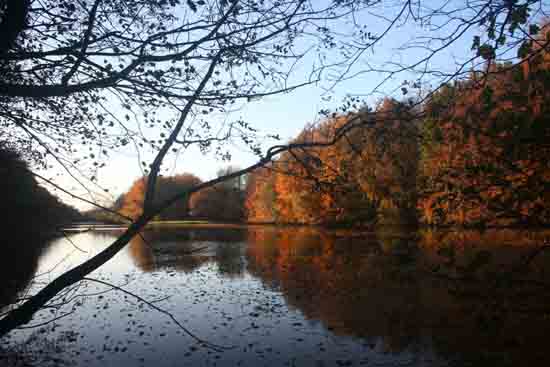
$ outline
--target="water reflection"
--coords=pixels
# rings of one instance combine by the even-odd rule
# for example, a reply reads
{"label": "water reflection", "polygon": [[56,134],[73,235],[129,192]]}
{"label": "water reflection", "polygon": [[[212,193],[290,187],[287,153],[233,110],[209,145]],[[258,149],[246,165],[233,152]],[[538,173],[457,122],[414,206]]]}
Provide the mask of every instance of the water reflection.
{"label": "water reflection", "polygon": [[[539,358],[544,348],[535,341],[544,339],[545,329],[540,325],[550,326],[544,313],[538,313],[550,300],[548,293],[524,287],[496,288],[489,278],[476,276],[469,280],[455,281],[444,276],[458,277],[481,249],[491,249],[491,261],[481,269],[486,276],[512,269],[536,245],[547,240],[547,233],[504,230],[481,233],[476,231],[423,231],[419,233],[397,228],[382,228],[375,233],[357,234],[346,232],[332,232],[309,228],[280,229],[267,227],[244,231],[207,230],[184,232],[150,231],[132,241],[130,252],[136,264],[144,271],[172,268],[190,273],[208,262],[216,263],[219,273],[227,277],[244,274],[245,264],[243,253],[244,247],[248,272],[275,290],[281,291],[287,303],[304,313],[308,319],[320,320],[335,334],[362,338],[374,345],[381,340],[385,352],[400,352],[410,347],[418,348],[429,341],[450,358],[467,357],[478,359],[491,355],[510,361],[521,361],[528,346],[530,358]],[[528,276],[546,281],[548,260],[542,256],[531,265]],[[439,250],[448,247],[454,248],[456,255],[452,268]],[[433,272],[445,266],[446,272]],[[242,243],[245,233],[247,244]]]}
{"label": "water reflection", "polygon": [[239,276],[244,273],[243,241],[246,237],[245,229],[219,228],[204,228],[185,231],[161,230],[149,230],[133,238],[129,246],[129,252],[136,266],[145,272],[149,272],[164,269],[173,269],[185,272],[191,272],[209,262],[215,262],[220,273],[230,277]]}
{"label": "water reflection", "polygon": [[38,260],[45,248],[44,244],[46,240],[37,236],[23,237],[25,236],[7,237],[3,242],[2,249],[2,254],[0,258],[0,310],[15,301],[18,294],[25,289],[35,274],[38,266]]}
{"label": "water reflection", "polygon": [[[408,348],[421,349],[429,342],[438,352],[453,360],[477,364],[486,361],[515,365],[528,365],[548,360],[544,346],[545,334],[550,328],[550,321],[544,311],[550,302],[549,291],[516,283],[495,284],[494,280],[512,270],[532,249],[532,245],[541,244],[548,239],[548,234],[539,232],[493,231],[482,233],[476,231],[411,233],[394,228],[363,236],[325,232],[304,228],[290,231],[268,230],[250,231],[247,252],[250,272],[271,286],[281,290],[288,303],[302,311],[309,319],[320,320],[335,333],[363,338],[374,345],[381,339],[385,352],[399,352]],[[550,257],[541,256],[527,269],[523,269],[523,279],[528,276],[534,281],[549,283],[548,268]],[[481,249],[489,249],[492,260],[467,278],[464,270]],[[445,247],[454,247],[456,254],[453,266],[439,250]],[[433,271],[445,267],[445,271]],[[454,279],[462,275],[460,282]]]}
{"label": "water reflection", "polygon": [[[152,288],[165,292],[170,298],[167,305],[181,319],[191,323],[198,334],[237,344],[239,348],[220,357],[225,364],[243,360],[255,365],[259,357],[245,352],[253,343],[264,344],[262,364],[280,365],[282,356],[318,363],[309,356],[326,349],[330,355],[345,354],[354,363],[368,360],[400,364],[402,356],[412,356],[412,365],[543,365],[550,362],[550,357],[545,353],[546,335],[550,327],[548,308],[550,301],[550,253],[542,253],[527,265],[519,268],[536,246],[549,241],[549,232],[504,230],[478,231],[412,231],[405,228],[385,227],[371,233],[361,233],[300,227],[250,227],[239,229],[232,228],[166,229],[148,230],[132,240],[127,250],[109,263],[103,276],[114,281],[120,280],[120,274],[137,273],[134,291],[148,294]],[[104,304],[116,304],[103,298],[100,305],[93,302],[76,313],[87,317],[67,321],[70,331],[76,324],[82,327],[84,340],[105,340],[101,332],[117,333],[115,326],[124,330],[143,321],[121,320],[116,311],[102,316],[108,319],[109,326],[100,328],[94,338],[85,318],[96,320],[96,309]],[[121,231],[101,231],[73,236],[82,248],[98,250],[113,240]],[[161,341],[152,337],[142,342],[179,358],[181,339],[166,338]],[[38,257],[36,252],[33,258],[21,257],[21,261],[29,265],[24,278],[30,279]],[[207,353],[187,361],[197,366],[212,357]],[[311,340],[311,344],[301,350],[293,349],[296,342]],[[151,334],[167,322],[152,319]],[[121,300],[121,314],[128,314],[126,302]],[[2,279],[14,279],[10,272],[5,272]],[[158,366],[173,365],[174,360],[168,360]],[[156,360],[156,353],[151,351],[150,360]],[[121,363],[127,360],[119,354],[117,358]],[[139,331],[140,338],[148,337]]]}

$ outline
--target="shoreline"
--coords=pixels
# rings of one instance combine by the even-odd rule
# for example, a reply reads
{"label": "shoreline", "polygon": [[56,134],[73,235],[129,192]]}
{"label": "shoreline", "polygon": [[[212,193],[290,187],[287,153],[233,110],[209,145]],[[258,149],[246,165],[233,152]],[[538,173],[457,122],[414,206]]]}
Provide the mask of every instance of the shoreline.
{"label": "shoreline", "polygon": [[[497,226],[440,226],[418,225],[383,224],[376,226],[339,226],[335,225],[331,226],[316,224],[290,223],[250,222],[234,223],[236,222],[211,222],[210,221],[154,221],[147,223],[144,229],[167,228],[196,228],[243,229],[253,227],[299,228],[314,228],[324,230],[345,230],[361,232],[371,232],[376,230],[376,228],[409,228],[412,230],[433,230],[437,231],[474,230],[478,231],[497,230],[530,230],[537,231],[550,230],[550,226],[537,226],[519,225]],[[83,223],[75,223],[62,227],[64,231],[72,232],[94,230],[126,229],[128,225],[124,224],[95,222]]]}

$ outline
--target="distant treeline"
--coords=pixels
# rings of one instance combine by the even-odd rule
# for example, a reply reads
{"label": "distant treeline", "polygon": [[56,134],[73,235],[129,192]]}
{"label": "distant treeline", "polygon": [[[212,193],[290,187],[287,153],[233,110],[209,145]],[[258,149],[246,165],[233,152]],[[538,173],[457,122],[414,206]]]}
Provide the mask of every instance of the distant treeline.
{"label": "distant treeline", "polygon": [[[160,213],[154,220],[167,221],[193,219],[205,219],[224,222],[240,222],[245,219],[244,206],[245,183],[243,178],[236,178],[200,191],[193,195],[187,205],[184,198],[176,202],[171,206]],[[124,217],[135,219],[143,213],[144,198],[147,185],[147,177],[141,177],[135,181],[127,192],[119,196],[111,208],[121,214],[122,216],[106,212],[99,209],[86,212],[89,217],[106,222],[124,222]],[[185,173],[180,175],[159,177],[155,187],[154,206],[202,182],[199,178],[191,174]],[[219,171],[218,175],[229,173],[235,168],[229,168]]]}
{"label": "distant treeline", "polygon": [[428,102],[416,106],[413,100],[404,102],[386,98],[376,109],[327,119],[322,124],[305,128],[293,142],[330,141],[339,127],[353,116],[366,127],[352,130],[330,148],[294,149],[267,167],[258,170],[248,178],[246,207],[248,222],[333,224],[390,223],[416,223],[449,226],[457,225],[476,226],[550,225],[550,52],[536,47],[520,64],[490,66],[486,74],[471,74],[467,79],[447,85],[435,92]]}

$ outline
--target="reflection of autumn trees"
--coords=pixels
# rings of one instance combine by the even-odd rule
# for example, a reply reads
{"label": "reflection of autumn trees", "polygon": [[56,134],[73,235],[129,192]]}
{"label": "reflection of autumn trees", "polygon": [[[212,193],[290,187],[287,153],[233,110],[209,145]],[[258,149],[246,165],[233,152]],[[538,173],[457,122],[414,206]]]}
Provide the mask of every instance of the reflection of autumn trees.
{"label": "reflection of autumn trees", "polygon": [[137,236],[130,242],[129,252],[136,265],[143,271],[148,272],[168,268],[172,268],[179,271],[188,272],[192,272],[209,261],[209,258],[199,252],[192,253],[200,248],[195,243],[179,236],[159,236],[158,234],[144,233],[142,237]]}
{"label": "reflection of autumn trees", "polygon": [[[480,254],[489,254],[484,262],[474,270],[478,276],[490,278],[496,273],[512,276],[515,271],[523,279],[529,279],[536,282],[549,277],[548,266],[549,257],[543,253],[533,258],[527,266],[519,266],[534,254],[536,249],[550,242],[550,233],[546,230],[526,230],[500,229],[498,230],[489,230],[483,233],[473,230],[449,230],[445,231],[423,230],[418,243],[427,258],[431,258],[431,262],[444,261],[447,265],[445,270],[459,276],[468,275],[468,270],[472,268],[472,263],[478,262]],[[508,286],[512,288],[512,284],[503,282],[501,286]],[[535,297],[539,295],[533,291],[530,296]]]}
{"label": "reflection of autumn trees", "polygon": [[244,235],[241,230],[233,229],[196,229],[183,231],[164,229],[158,230],[148,230],[133,238],[129,247],[129,253],[137,267],[146,272],[169,268],[185,272],[191,272],[212,261],[218,265],[218,271],[225,276],[240,276],[245,268],[241,254]]}
{"label": "reflection of autumn trees", "polygon": [[156,270],[155,258],[152,246],[144,240],[144,237],[139,236],[135,236],[130,242],[128,247],[128,251],[135,265],[144,272],[148,272]]}
{"label": "reflection of autumn trees", "polygon": [[[278,286],[291,306],[297,307],[309,318],[321,321],[336,333],[360,336],[374,342],[380,337],[385,337],[390,350],[399,350],[407,346],[414,338],[414,325],[409,325],[419,317],[414,315],[418,310],[411,306],[418,304],[416,288],[406,274],[390,272],[377,242],[365,242],[361,239],[350,237],[335,237],[328,234],[307,230],[289,230],[267,234],[251,232],[248,251],[249,271],[267,282]],[[387,318],[380,315],[382,311]]]}
{"label": "reflection of autumn trees", "polygon": [[[399,351],[417,344],[429,342],[441,353],[449,356],[462,355],[489,356],[522,363],[548,361],[544,346],[545,334],[550,326],[550,322],[545,316],[550,295],[527,285],[514,287],[496,286],[487,276],[514,264],[509,260],[521,258],[530,244],[548,235],[541,233],[537,235],[510,231],[505,234],[507,240],[502,247],[494,244],[503,237],[495,232],[437,233],[423,233],[418,241],[408,233],[387,232],[367,237],[357,237],[335,232],[317,232],[303,228],[280,230],[250,230],[247,254],[250,272],[283,293],[289,304],[297,308],[312,320],[321,320],[325,326],[337,333],[361,337],[372,343],[381,341],[388,351]],[[492,258],[484,271],[486,282],[472,281],[457,282],[431,272],[434,267],[446,265],[448,259],[440,253],[441,246],[455,246],[459,263],[466,264],[471,260],[470,249],[492,247]],[[529,273],[539,281],[550,281],[550,275],[541,273],[536,267]]]}

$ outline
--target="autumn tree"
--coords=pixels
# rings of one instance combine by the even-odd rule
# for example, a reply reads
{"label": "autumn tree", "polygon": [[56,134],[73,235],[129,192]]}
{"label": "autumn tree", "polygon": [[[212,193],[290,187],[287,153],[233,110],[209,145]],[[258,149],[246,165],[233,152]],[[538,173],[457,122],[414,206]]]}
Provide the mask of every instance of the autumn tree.
{"label": "autumn tree", "polygon": [[550,128],[547,122],[548,112],[547,107],[549,95],[547,77],[548,70],[548,48],[541,50],[540,45],[550,39],[546,33],[547,27],[543,27],[539,35],[533,39],[531,51],[525,54],[522,63],[516,65],[506,64],[492,66],[493,74],[483,83],[477,83],[478,75],[473,73],[469,80],[444,87],[426,106],[427,116],[423,126],[421,176],[423,193],[419,204],[423,221],[430,224],[489,225],[547,225],[549,218],[549,203],[547,179],[550,172],[545,161],[550,153],[549,146]]}
{"label": "autumn tree", "polygon": [[239,190],[222,185],[216,185],[202,190],[191,197],[190,204],[193,216],[210,220],[230,222],[238,222],[243,220],[244,216],[244,192]]}
{"label": "autumn tree", "polygon": [[[157,204],[191,188],[203,182],[199,178],[191,174],[186,173],[173,176],[160,176],[156,185],[155,200]],[[147,185],[147,177],[142,177],[134,182],[127,193],[124,194],[120,211],[121,214],[134,219],[143,214],[145,198],[145,192]],[[156,218],[160,220],[179,220],[184,219],[189,216],[189,210],[188,203],[183,199],[176,202],[164,210]]]}
{"label": "autumn tree", "polygon": [[[190,199],[190,206],[193,216],[210,220],[230,222],[241,222],[244,218],[244,207],[245,195],[244,186],[245,176],[241,176],[228,180],[195,193]],[[218,177],[223,177],[234,172],[238,171],[238,168],[231,166],[218,170]]]}
{"label": "autumn tree", "polygon": [[274,185],[274,179],[275,177],[269,169],[264,167],[251,172],[248,177],[246,191],[246,199],[245,204],[247,221],[259,223],[273,223],[277,221],[277,215],[275,206],[276,196]]}
{"label": "autumn tree", "polygon": [[[269,170],[264,170],[262,176],[257,175],[251,185],[247,202],[249,220],[256,220],[269,205],[268,200],[277,213],[276,221],[282,223],[293,223],[353,225],[370,224],[376,221],[395,222],[414,224],[416,220],[416,181],[418,156],[417,147],[418,138],[416,117],[406,104],[386,98],[375,111],[364,107],[362,111],[328,118],[315,125],[307,126],[292,143],[297,144],[333,140],[350,119],[356,119],[362,126],[348,132],[328,147],[304,149],[291,149],[274,162]],[[267,183],[272,182],[273,195],[266,195],[267,185],[259,183],[259,179]]]}

